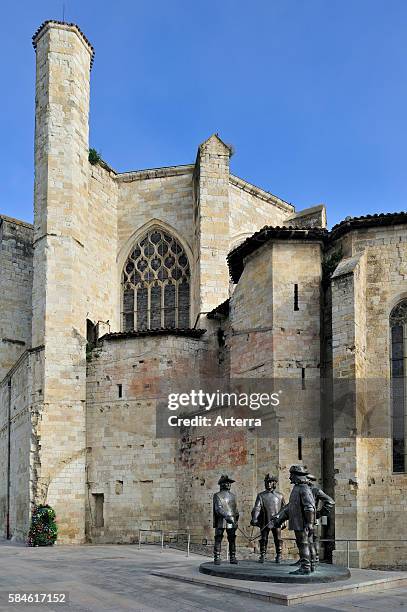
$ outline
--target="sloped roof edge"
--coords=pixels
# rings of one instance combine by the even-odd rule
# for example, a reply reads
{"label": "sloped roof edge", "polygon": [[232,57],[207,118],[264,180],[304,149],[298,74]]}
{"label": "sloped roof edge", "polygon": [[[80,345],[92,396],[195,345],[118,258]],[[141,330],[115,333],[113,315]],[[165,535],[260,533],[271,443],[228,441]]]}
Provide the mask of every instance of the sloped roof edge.
{"label": "sloped roof edge", "polygon": [[335,225],[330,232],[330,239],[334,240],[347,233],[350,231],[357,229],[363,229],[372,227],[396,225],[403,224],[407,224],[407,213],[403,211],[399,212],[389,213],[384,213],[348,218]]}
{"label": "sloped roof edge", "polygon": [[243,262],[245,258],[271,239],[284,239],[325,242],[328,236],[328,230],[321,228],[317,228],[301,229],[293,227],[276,227],[266,226],[248,238],[229,253],[227,259],[232,280],[237,283],[242,273],[244,267]]}

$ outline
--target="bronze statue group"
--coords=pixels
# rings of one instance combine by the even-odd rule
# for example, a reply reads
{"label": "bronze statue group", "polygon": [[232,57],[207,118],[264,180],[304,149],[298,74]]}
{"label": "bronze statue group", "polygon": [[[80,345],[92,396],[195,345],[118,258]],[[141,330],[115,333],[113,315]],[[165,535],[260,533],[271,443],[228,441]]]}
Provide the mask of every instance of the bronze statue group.
{"label": "bronze statue group", "polygon": [[[283,495],[275,489],[279,479],[269,474],[264,477],[265,490],[258,494],[251,514],[251,525],[259,527],[260,531],[259,543],[260,547],[259,563],[265,563],[269,534],[272,530],[276,553],[275,562],[282,563],[282,543],[281,530],[285,528],[287,521],[289,529],[294,531],[300,559],[293,565],[300,565],[292,574],[309,574],[314,571],[319,561],[319,543],[317,525],[320,517],[329,515],[335,503],[316,483],[316,477],[309,473],[304,465],[293,465],[290,469],[290,481],[293,485],[288,504],[286,504]],[[214,554],[214,563],[218,566],[221,562],[221,545],[225,528],[229,546],[229,559],[231,564],[237,564],[236,553],[236,532],[238,528],[239,515],[235,493],[231,493],[231,484],[236,481],[223,474],[218,481],[220,490],[213,495],[213,524],[215,531]]]}

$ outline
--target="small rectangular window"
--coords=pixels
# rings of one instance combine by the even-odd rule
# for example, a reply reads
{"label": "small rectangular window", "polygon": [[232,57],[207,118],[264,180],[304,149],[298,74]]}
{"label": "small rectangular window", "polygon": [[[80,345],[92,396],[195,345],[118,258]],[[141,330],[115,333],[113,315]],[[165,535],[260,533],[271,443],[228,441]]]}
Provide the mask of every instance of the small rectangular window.
{"label": "small rectangular window", "polygon": [[294,284],[294,311],[299,311],[298,296],[298,284]]}
{"label": "small rectangular window", "polygon": [[298,436],[298,460],[302,460],[302,437],[300,436]]}
{"label": "small rectangular window", "polygon": [[117,386],[118,390],[118,397],[121,398],[122,398],[123,394],[122,384],[118,384]]}
{"label": "small rectangular window", "polygon": [[94,526],[99,528],[104,526],[104,494],[95,493],[91,495],[93,496],[94,513]]}

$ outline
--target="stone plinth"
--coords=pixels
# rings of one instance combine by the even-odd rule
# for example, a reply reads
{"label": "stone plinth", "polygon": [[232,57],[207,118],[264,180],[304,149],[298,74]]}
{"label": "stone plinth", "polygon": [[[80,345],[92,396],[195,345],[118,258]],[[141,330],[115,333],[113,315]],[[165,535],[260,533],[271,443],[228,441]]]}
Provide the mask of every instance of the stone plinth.
{"label": "stone plinth", "polygon": [[227,563],[216,565],[212,562],[202,563],[199,568],[200,573],[223,578],[261,582],[288,583],[302,584],[315,583],[324,583],[333,582],[350,578],[351,574],[347,568],[330,564],[322,564],[318,565],[315,571],[310,574],[305,575],[301,575],[293,573],[298,567],[293,566],[291,561],[279,564],[270,561],[263,564],[253,561],[239,561],[238,565],[234,565]]}

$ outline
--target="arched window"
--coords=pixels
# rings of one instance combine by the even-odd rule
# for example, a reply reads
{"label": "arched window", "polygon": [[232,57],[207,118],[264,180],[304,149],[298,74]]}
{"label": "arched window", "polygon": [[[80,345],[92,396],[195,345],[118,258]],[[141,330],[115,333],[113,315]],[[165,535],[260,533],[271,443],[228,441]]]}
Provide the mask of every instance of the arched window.
{"label": "arched window", "polygon": [[157,228],[152,228],[143,238],[136,243],[124,266],[122,277],[123,305],[122,318],[124,331],[153,329],[160,328],[188,328],[190,324],[190,269],[187,255],[178,241],[164,230]]}
{"label": "arched window", "polygon": [[392,427],[393,449],[393,472],[406,472],[406,436],[407,420],[406,415],[407,381],[407,299],[398,303],[391,312],[390,319],[391,341],[391,367],[392,389]]}

